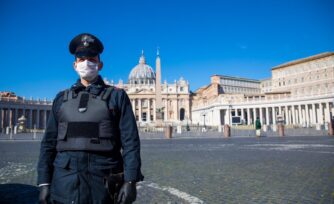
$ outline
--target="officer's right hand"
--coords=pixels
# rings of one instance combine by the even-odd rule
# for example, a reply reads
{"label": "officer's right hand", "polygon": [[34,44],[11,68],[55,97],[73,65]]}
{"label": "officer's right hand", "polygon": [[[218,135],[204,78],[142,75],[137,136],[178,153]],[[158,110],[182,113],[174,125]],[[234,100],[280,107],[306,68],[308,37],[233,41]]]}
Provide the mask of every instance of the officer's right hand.
{"label": "officer's right hand", "polygon": [[133,203],[136,199],[136,193],[137,195],[136,187],[136,183],[134,182],[125,182],[122,186],[119,192],[119,194],[117,199],[117,203],[120,204],[129,204]]}
{"label": "officer's right hand", "polygon": [[49,185],[47,185],[39,187],[40,194],[39,195],[39,204],[48,204],[49,199],[50,195],[50,189]]}

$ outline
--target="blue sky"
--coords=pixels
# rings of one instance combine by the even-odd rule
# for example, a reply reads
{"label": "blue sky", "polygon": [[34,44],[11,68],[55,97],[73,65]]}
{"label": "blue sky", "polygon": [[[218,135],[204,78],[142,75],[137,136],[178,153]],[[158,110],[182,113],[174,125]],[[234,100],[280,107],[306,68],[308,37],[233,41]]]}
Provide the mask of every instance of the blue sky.
{"label": "blue sky", "polygon": [[72,67],[73,57],[68,50],[68,43],[76,34],[87,32],[97,35],[104,44],[105,50],[102,55],[104,66],[101,75],[110,79],[127,81],[128,74],[137,63],[142,49],[144,49],[147,63],[155,67],[156,49],[159,45],[162,63],[162,79],[171,83],[182,76],[190,82],[191,91],[209,83],[211,74],[229,75],[257,79],[263,79],[271,76],[270,67],[292,60],[328,51],[334,51],[334,0],[282,0],[278,1],[240,0],[231,1],[217,0],[174,0],[100,1],[70,0],[36,1],[0,0],[0,68],[1,72],[0,91],[12,91],[21,96],[52,99],[60,91],[72,85],[78,77]]}

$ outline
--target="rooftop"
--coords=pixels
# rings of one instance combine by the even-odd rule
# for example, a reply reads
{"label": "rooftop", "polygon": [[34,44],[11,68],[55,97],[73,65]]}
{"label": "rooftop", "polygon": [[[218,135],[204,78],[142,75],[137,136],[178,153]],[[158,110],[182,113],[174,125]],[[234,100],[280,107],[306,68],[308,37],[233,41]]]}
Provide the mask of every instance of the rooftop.
{"label": "rooftop", "polygon": [[237,77],[231,76],[221,75],[215,74],[211,76],[218,76],[218,77],[226,79],[239,80],[245,81],[252,82],[260,83],[260,80],[247,78]]}
{"label": "rooftop", "polygon": [[334,55],[334,52],[326,52],[322,53],[315,55],[300,59],[291,61],[274,67],[271,69],[273,70],[289,66],[302,63],[307,62],[314,60],[319,59],[330,56]]}

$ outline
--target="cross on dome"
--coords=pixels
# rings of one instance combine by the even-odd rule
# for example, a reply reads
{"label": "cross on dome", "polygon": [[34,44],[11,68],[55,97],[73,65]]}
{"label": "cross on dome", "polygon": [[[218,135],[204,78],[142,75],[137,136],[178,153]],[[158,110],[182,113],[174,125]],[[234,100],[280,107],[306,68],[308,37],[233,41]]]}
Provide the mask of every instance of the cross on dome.
{"label": "cross on dome", "polygon": [[139,64],[146,64],[146,62],[144,54],[144,50],[142,48],[142,52],[141,55],[139,59]]}

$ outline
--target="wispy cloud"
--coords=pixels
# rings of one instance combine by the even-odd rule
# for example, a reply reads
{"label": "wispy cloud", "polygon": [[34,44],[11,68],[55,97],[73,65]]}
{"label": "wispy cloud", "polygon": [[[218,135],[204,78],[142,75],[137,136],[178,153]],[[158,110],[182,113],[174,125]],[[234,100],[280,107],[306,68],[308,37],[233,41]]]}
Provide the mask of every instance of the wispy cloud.
{"label": "wispy cloud", "polygon": [[244,44],[238,43],[237,46],[238,48],[243,49],[247,49],[248,47],[248,46]]}

